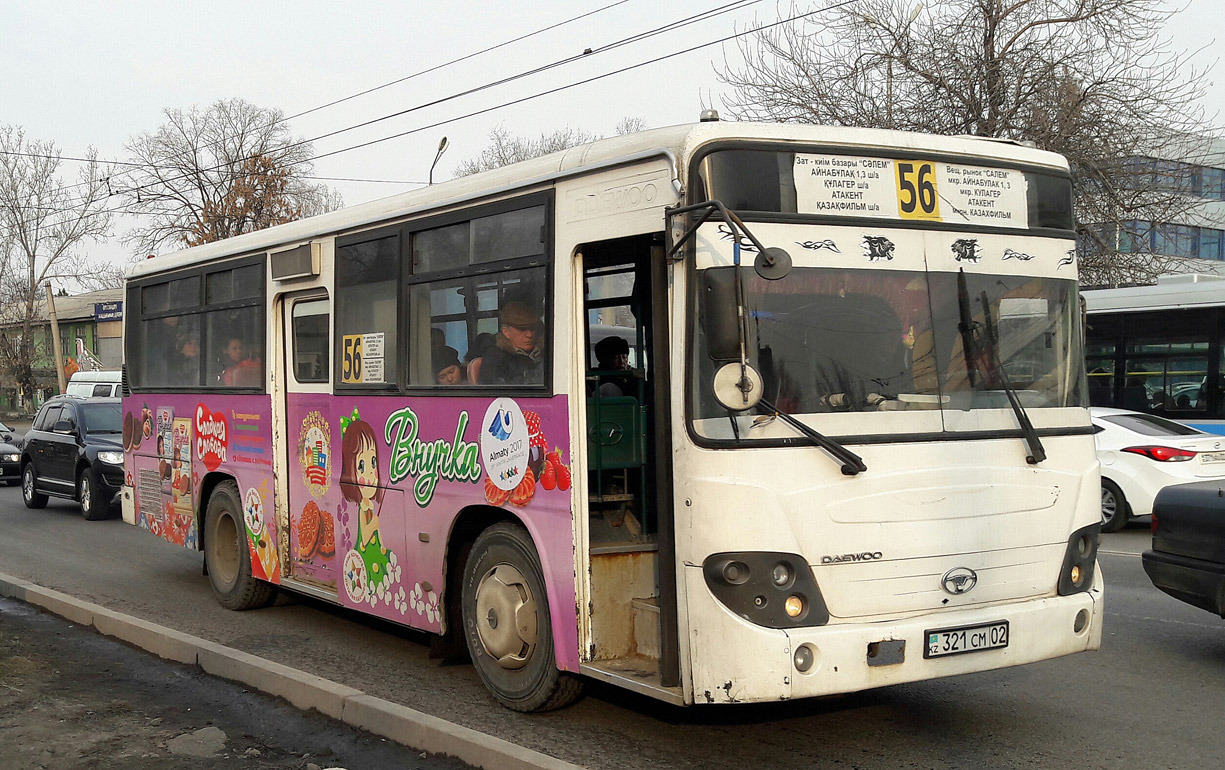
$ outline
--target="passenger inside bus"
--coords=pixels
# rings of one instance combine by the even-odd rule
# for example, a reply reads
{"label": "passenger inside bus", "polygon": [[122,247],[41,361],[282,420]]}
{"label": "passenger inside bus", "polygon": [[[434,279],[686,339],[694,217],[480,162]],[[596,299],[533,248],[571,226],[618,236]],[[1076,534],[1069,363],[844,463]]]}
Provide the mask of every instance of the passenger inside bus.
{"label": "passenger inside bus", "polygon": [[531,305],[523,301],[513,300],[502,305],[499,314],[500,331],[495,338],[495,344],[484,354],[480,369],[480,384],[541,384],[543,380],[542,364],[543,358],[543,326],[538,313]]}
{"label": "passenger inside bus", "polygon": [[457,351],[448,346],[444,346],[435,352],[433,361],[435,380],[439,385],[460,385],[467,384],[466,372],[459,359]]}
{"label": "passenger inside bus", "polygon": [[174,368],[170,384],[179,386],[190,385],[197,385],[200,374],[199,345],[198,339],[193,335],[182,335],[177,342],[178,360]]}
{"label": "passenger inside bus", "polygon": [[226,386],[247,386],[258,385],[262,377],[262,360],[250,355],[242,338],[238,337],[230,337],[219,358],[220,364],[220,370],[216,376],[216,383]]}
{"label": "passenger inside bus", "polygon": [[[598,341],[594,347],[599,372],[629,371],[629,344],[623,337],[611,335]],[[621,396],[636,395],[636,391],[633,386],[631,377],[627,375],[601,374],[599,378],[598,395],[604,398]]]}

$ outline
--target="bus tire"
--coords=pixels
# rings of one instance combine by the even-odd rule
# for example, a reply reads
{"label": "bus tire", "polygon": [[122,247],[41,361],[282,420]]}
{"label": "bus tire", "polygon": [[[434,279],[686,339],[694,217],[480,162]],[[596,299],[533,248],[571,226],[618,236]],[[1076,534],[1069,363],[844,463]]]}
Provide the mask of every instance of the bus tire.
{"label": "bus tire", "polygon": [[1122,491],[1114,482],[1102,477],[1101,482],[1101,502],[1102,532],[1114,532],[1123,528],[1130,518],[1130,508]]}
{"label": "bus tire", "polygon": [[233,610],[246,610],[267,606],[276,596],[276,586],[253,577],[250,552],[241,510],[239,489],[235,481],[223,481],[214,488],[209,498],[205,516],[204,548],[207,573],[218,601],[223,607]]}
{"label": "bus tire", "polygon": [[98,494],[98,486],[92,469],[88,467],[83,467],[79,475],[77,485],[78,500],[81,506],[83,518],[88,521],[94,521],[106,518],[109,512],[109,503]]}
{"label": "bus tire", "polygon": [[464,565],[461,606],[464,634],[470,656],[482,681],[500,702],[510,709],[523,712],[546,711],[562,707],[579,698],[583,681],[557,668],[546,590],[538,556],[529,534],[519,524],[500,522],[486,529],[476,538]]}

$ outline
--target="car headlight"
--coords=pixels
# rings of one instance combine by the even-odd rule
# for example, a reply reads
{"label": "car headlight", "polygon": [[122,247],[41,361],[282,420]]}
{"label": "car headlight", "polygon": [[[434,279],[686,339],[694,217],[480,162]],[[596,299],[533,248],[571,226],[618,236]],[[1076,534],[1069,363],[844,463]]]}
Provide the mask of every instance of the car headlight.
{"label": "car headlight", "polygon": [[119,451],[101,451],[97,453],[98,459],[105,463],[119,465],[123,463],[123,453]]}
{"label": "car headlight", "polygon": [[19,454],[5,454],[0,456],[0,460],[7,462],[19,462]]}

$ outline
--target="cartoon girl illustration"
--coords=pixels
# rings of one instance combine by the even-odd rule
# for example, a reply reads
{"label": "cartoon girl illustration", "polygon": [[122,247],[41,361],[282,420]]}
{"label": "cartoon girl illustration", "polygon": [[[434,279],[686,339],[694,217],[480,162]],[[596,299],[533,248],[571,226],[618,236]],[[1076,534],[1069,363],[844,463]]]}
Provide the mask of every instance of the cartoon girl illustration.
{"label": "cartoon girl illustration", "polygon": [[364,564],[366,575],[366,599],[373,603],[376,598],[382,598],[391,588],[390,568],[394,568],[394,557],[380,541],[379,513],[385,490],[380,487],[378,445],[376,436],[370,425],[362,420],[355,408],[352,418],[342,418],[342,464],[340,487],[343,496],[348,502],[357,506],[357,536],[354,548]]}

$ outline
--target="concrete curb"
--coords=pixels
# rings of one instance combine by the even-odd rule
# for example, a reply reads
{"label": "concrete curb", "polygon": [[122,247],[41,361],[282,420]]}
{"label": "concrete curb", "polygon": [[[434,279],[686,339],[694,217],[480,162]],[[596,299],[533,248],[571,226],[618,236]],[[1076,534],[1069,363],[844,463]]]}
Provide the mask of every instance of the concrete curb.
{"label": "concrete curb", "polygon": [[0,595],[38,606],[81,626],[93,626],[98,632],[119,639],[171,661],[198,666],[211,675],[231,680],[283,699],[302,710],[313,709],[353,727],[371,732],[415,749],[451,756],[476,767],[503,770],[583,770],[581,767],[377,697],[367,695],[359,690],[197,637],[129,616],[0,572]]}

